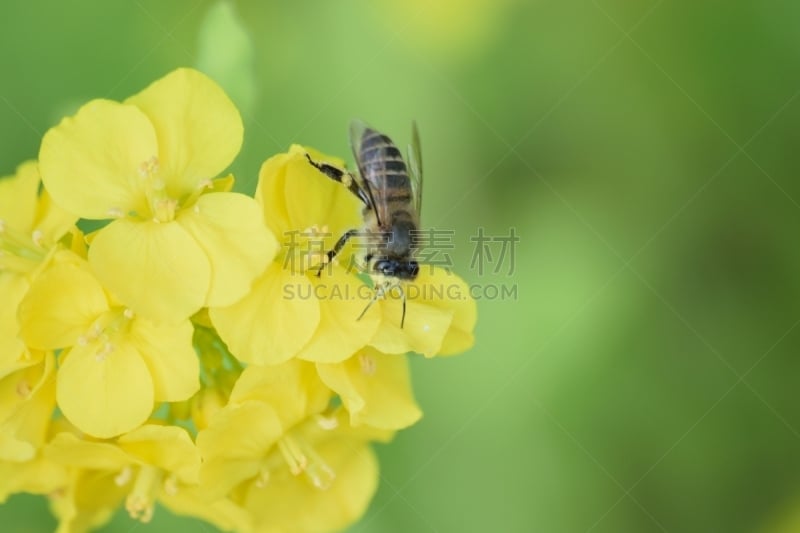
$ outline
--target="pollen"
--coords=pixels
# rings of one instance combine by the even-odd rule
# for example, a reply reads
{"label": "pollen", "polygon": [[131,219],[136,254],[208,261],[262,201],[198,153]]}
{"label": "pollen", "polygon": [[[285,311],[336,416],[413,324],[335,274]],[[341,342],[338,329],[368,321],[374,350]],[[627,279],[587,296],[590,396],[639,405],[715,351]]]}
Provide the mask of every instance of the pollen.
{"label": "pollen", "polygon": [[126,499],[126,509],[131,517],[143,523],[149,523],[153,516],[156,496],[162,483],[163,472],[154,466],[146,465],[141,467],[136,479],[132,491]]}
{"label": "pollen", "polygon": [[164,480],[163,484],[163,488],[166,494],[174,496],[178,493],[179,488],[178,481],[175,475],[170,475]]}
{"label": "pollen", "polygon": [[258,476],[255,482],[255,486],[258,488],[265,488],[269,482],[271,476],[269,471],[266,467],[262,467]]}
{"label": "pollen", "polygon": [[139,165],[138,170],[139,175],[143,178],[147,178],[157,173],[159,169],[159,162],[157,156],[153,156],[147,160],[143,162]]}
{"label": "pollen", "polygon": [[131,466],[126,466],[114,477],[114,481],[115,485],[120,487],[124,486],[129,483],[132,478],[133,473]]}
{"label": "pollen", "polygon": [[108,215],[113,218],[120,218],[124,217],[124,212],[118,207],[111,207],[107,212]]}
{"label": "pollen", "polygon": [[313,448],[310,444],[300,437],[286,435],[278,441],[278,447],[292,474],[297,476],[303,473],[315,488],[326,491],[332,484],[336,477],[335,472]]}
{"label": "pollen", "polygon": [[18,395],[23,398],[27,398],[31,394],[32,390],[30,385],[27,380],[23,379],[17,383],[16,390]]}
{"label": "pollen", "polygon": [[371,357],[365,354],[361,354],[359,357],[359,361],[362,372],[366,375],[374,375],[376,371],[376,364],[375,360]]}
{"label": "pollen", "polygon": [[99,350],[95,356],[95,360],[98,362],[102,362],[106,360],[109,355],[114,351],[114,345],[110,342],[105,342],[101,350]]}
{"label": "pollen", "polygon": [[322,415],[317,415],[315,418],[318,426],[322,429],[328,431],[333,430],[339,427],[339,422],[337,418],[333,416],[329,417],[326,417]]}

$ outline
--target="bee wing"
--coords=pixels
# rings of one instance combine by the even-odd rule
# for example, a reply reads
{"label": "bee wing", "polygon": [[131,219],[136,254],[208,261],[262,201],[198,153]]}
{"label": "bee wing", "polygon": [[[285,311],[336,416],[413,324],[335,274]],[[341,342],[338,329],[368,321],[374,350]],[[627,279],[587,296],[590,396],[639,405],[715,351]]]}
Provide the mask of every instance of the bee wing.
{"label": "bee wing", "polygon": [[423,183],[422,162],[422,157],[420,139],[416,121],[412,121],[412,135],[411,142],[408,146],[408,151],[407,155],[411,179],[412,192],[417,213],[421,215],[422,199],[422,187]]}
{"label": "bee wing", "polygon": [[376,131],[361,120],[355,119],[351,121],[349,134],[351,147],[359,170],[359,184],[364,190],[369,199],[369,205],[375,214],[379,226],[383,226],[381,222],[390,218],[385,205],[379,205],[375,200],[375,196],[372,191],[375,184],[374,178],[371,182],[372,173],[376,171],[376,166],[374,160],[371,165],[366,165],[363,157],[362,148],[362,143],[366,134]]}

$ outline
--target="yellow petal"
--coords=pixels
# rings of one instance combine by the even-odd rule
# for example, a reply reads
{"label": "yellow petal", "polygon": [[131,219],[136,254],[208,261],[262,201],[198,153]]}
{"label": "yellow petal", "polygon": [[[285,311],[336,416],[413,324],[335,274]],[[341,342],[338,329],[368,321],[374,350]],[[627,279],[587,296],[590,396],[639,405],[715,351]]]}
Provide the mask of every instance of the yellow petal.
{"label": "yellow petal", "polygon": [[58,404],[67,419],[85,433],[100,438],[110,438],[131,430],[145,422],[153,408],[154,400],[153,381],[143,360],[130,344],[124,342],[114,346],[104,346],[96,341],[83,346],[77,346],[72,349],[59,369],[57,380],[57,396]]}
{"label": "yellow petal", "polygon": [[401,354],[387,355],[372,349],[366,349],[343,363],[333,364],[318,364],[317,368],[321,379],[335,392],[340,396],[343,404],[350,414],[351,423],[355,425],[366,424],[375,428],[390,429],[400,429],[410,426],[419,420],[422,414],[413,396],[410,379],[407,357]]}
{"label": "yellow petal", "polygon": [[173,402],[189,399],[199,388],[199,362],[192,344],[193,328],[188,320],[174,324],[156,324],[144,318],[140,317],[133,320],[129,334],[129,339],[143,359],[153,380],[155,402]]}
{"label": "yellow petal", "polygon": [[380,322],[380,315],[378,309],[366,314],[359,320],[358,318],[371,296],[371,292],[359,279],[340,268],[333,268],[328,272],[319,277],[312,274],[310,278],[314,284],[315,294],[320,300],[320,324],[309,342],[304,346],[297,357],[309,361],[327,363],[336,363],[344,360],[369,343],[376,331]]}
{"label": "yellow petal", "polygon": [[[0,433],[3,437],[4,444],[0,444],[0,455],[5,455],[4,447],[7,446],[11,449],[16,449],[15,454],[27,447],[31,447],[31,452],[35,452],[45,442],[48,430],[51,424],[52,414],[55,407],[55,383],[53,379],[54,367],[54,362],[52,354],[47,354],[39,364],[14,374],[3,381],[14,380],[17,386],[17,397],[9,410],[4,404],[0,409],[6,412],[0,422]],[[26,460],[18,456],[17,460]]]}
{"label": "yellow petal", "polygon": [[18,439],[4,431],[0,433],[0,462],[7,461],[20,463],[31,460],[35,457],[36,449],[32,444]]}
{"label": "yellow petal", "polygon": [[55,533],[86,533],[98,529],[110,520],[127,493],[131,490],[129,486],[119,486],[116,481],[118,474],[113,472],[100,473],[92,470],[73,470],[70,474],[70,480],[67,486],[49,496],[51,508],[59,521],[59,526]]}
{"label": "yellow petal", "polygon": [[307,533],[329,531],[338,531],[353,523],[363,515],[377,487],[378,475],[378,464],[373,452],[368,446],[346,439],[335,439],[316,448],[318,453],[337,475],[328,490],[321,490],[314,487],[306,476],[292,476],[287,469],[272,475],[263,488],[252,484],[245,496],[243,505],[251,513],[256,531],[280,532],[287,531]]}
{"label": "yellow petal", "polygon": [[278,250],[278,244],[264,224],[260,207],[252,198],[238,193],[209,193],[201,196],[193,208],[181,210],[177,220],[182,226],[198,243],[205,253],[211,265],[211,282],[205,305],[214,307],[231,305],[247,293],[255,277],[263,272]]}
{"label": "yellow petal", "polygon": [[208,260],[197,242],[177,222],[159,223],[149,221],[139,222],[128,219],[120,219],[114,221],[96,235],[89,250],[89,262],[97,277],[120,301],[137,313],[156,321],[178,322],[189,317],[203,306],[211,274]]}
{"label": "yellow petal", "polygon": [[326,162],[339,167],[343,167],[343,161],[297,145],[293,145],[288,153],[275,156],[264,163],[259,174],[259,181],[256,192],[256,199],[263,207],[266,222],[278,239],[283,242],[289,231],[303,231],[314,226],[321,228],[326,227],[331,235],[325,240],[329,248],[345,231],[361,226],[360,202],[347,188],[324,175],[311,165],[305,156],[307,152],[318,162]]}
{"label": "yellow petal", "polygon": [[88,265],[83,260],[75,259],[55,262],[36,279],[19,307],[20,335],[30,347],[46,350],[62,348],[74,345],[79,337],[87,333],[95,320],[109,309],[108,301],[101,285],[88,269]]}
{"label": "yellow petal", "polygon": [[17,313],[18,305],[28,290],[29,284],[25,277],[0,272],[0,294],[4,295],[0,303],[0,378],[17,368],[17,362],[25,351],[25,344],[18,338],[19,328]]}
{"label": "yellow petal", "polygon": [[437,354],[441,348],[444,337],[452,321],[453,311],[440,309],[436,307],[412,300],[407,301],[407,308],[403,328],[399,328],[403,314],[401,302],[397,299],[391,298],[377,302],[381,309],[383,317],[376,333],[370,344],[384,353],[397,354],[412,351],[431,357]]}
{"label": "yellow petal", "polygon": [[282,269],[280,263],[273,263],[254,283],[250,292],[240,301],[229,307],[210,309],[210,316],[222,339],[239,360],[254,364],[278,364],[293,358],[310,339],[320,321],[319,302],[313,297],[312,286],[306,275],[292,273]]}
{"label": "yellow petal", "polygon": [[200,483],[211,499],[223,496],[241,482],[258,474],[261,462],[275,442],[281,437],[283,430],[279,418],[272,407],[262,402],[248,401],[241,404],[228,406],[215,414],[209,426],[198,434],[197,445],[203,457],[203,463],[200,470]]}
{"label": "yellow petal", "polygon": [[175,473],[183,479],[191,478],[196,474],[196,470],[200,465],[200,455],[187,431],[181,427],[146,424],[120,437],[117,442],[120,450],[135,458],[142,463],[155,466],[167,472]]}
{"label": "yellow petal", "polygon": [[158,137],[160,170],[168,177],[167,190],[172,197],[180,197],[193,191],[201,181],[215,177],[231,163],[241,147],[243,136],[243,125],[238,111],[229,98],[217,84],[205,75],[193,69],[181,68],[166,75],[126,101],[142,110],[151,120]]}
{"label": "yellow petal", "polygon": [[474,343],[474,329],[477,319],[477,305],[470,293],[469,287],[462,278],[444,269],[437,267],[429,268],[425,267],[421,269],[417,278],[413,283],[414,290],[420,296],[419,301],[454,314],[439,351],[439,355],[451,355],[460,353],[472,347]]}
{"label": "yellow petal", "polygon": [[174,494],[163,492],[159,498],[159,502],[173,513],[202,519],[225,531],[251,531],[250,518],[247,512],[228,499],[213,499],[200,487],[182,487]]}
{"label": "yellow petal", "polygon": [[331,394],[319,378],[313,364],[293,360],[280,365],[268,366],[249,366],[243,371],[232,390],[229,401],[232,405],[253,401],[262,402],[275,410],[284,428],[288,429],[309,415],[321,412],[328,405]]}
{"label": "yellow petal", "polygon": [[147,207],[139,173],[141,165],[158,154],[155,131],[147,116],[135,107],[106,100],[93,100],[82,107],[75,116],[66,118],[57,126],[49,130],[43,138],[39,155],[39,165],[43,183],[57,204],[80,217],[92,219],[108,219],[114,211],[125,213],[132,211],[143,213]]}
{"label": "yellow petal", "polygon": [[40,232],[44,243],[54,243],[72,229],[77,221],[77,217],[53,202],[51,195],[44,189],[39,197],[33,230]]}
{"label": "yellow petal", "polygon": [[[37,351],[25,357],[20,357],[13,366],[6,367],[4,372],[0,372],[0,424],[19,410],[20,406],[29,400],[30,396],[35,392],[35,388],[40,386],[46,373],[53,374],[47,366],[54,366],[54,362],[45,363],[45,353]],[[52,360],[52,354],[47,353],[46,358]]]}
{"label": "yellow petal", "polygon": [[292,229],[290,225],[284,192],[285,187],[287,162],[293,157],[287,153],[274,155],[263,163],[260,169],[255,195],[256,200],[262,208],[265,223],[278,240],[283,242],[285,234]]}
{"label": "yellow petal", "polygon": [[287,165],[285,189],[285,198],[289,220],[289,224],[292,229],[303,229],[316,225],[320,227],[327,226],[334,240],[339,238],[347,230],[360,227],[362,222],[360,211],[363,204],[343,185],[327,177],[310,164],[305,155],[307,151],[316,162],[327,162],[339,167],[343,166],[340,160],[294,144],[290,149],[291,158]]}
{"label": "yellow petal", "polygon": [[67,483],[68,479],[67,469],[53,462],[38,456],[33,460],[22,463],[6,462],[0,461],[0,503],[4,503],[10,494],[22,492],[37,494],[48,494],[61,488]]}
{"label": "yellow petal", "polygon": [[32,231],[36,210],[39,182],[39,175],[36,162],[26,162],[18,167],[15,176],[0,177],[0,219],[10,227],[21,232],[27,232]]}
{"label": "yellow petal", "polygon": [[57,434],[45,447],[45,457],[65,466],[97,470],[119,470],[130,464],[132,460],[129,456],[114,444],[103,442],[95,442],[81,439],[71,433],[63,432]]}

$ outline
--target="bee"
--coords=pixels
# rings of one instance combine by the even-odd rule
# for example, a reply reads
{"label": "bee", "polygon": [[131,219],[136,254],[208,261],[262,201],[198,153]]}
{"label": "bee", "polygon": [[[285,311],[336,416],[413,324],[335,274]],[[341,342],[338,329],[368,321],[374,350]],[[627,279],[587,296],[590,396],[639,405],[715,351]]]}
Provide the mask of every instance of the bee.
{"label": "bee", "polygon": [[341,251],[349,239],[357,235],[366,237],[367,242],[364,257],[365,268],[373,279],[375,290],[374,296],[357,319],[362,317],[375,301],[395,289],[399,291],[402,303],[401,329],[403,327],[406,311],[406,297],[402,282],[414,281],[419,271],[419,264],[416,258],[416,236],[420,223],[422,187],[421,154],[419,136],[416,123],[412,123],[412,137],[407,154],[408,166],[394,142],[386,135],[357,120],[350,125],[350,144],[357,162],[358,174],[321,162],[316,162],[306,153],[308,161],[323,174],[347,187],[364,205],[362,213],[364,221],[362,229],[351,229],[342,235],[331,250],[326,253],[316,275]]}

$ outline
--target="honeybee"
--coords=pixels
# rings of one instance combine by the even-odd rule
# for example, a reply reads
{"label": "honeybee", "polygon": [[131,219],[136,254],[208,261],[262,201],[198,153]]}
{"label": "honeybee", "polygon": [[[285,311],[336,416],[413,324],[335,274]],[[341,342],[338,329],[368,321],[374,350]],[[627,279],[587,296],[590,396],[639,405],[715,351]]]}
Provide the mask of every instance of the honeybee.
{"label": "honeybee", "polygon": [[360,199],[364,205],[362,213],[364,221],[362,230],[354,229],[345,232],[325,255],[317,274],[340,252],[350,238],[358,235],[367,238],[366,252],[363,258],[367,271],[373,279],[375,290],[374,296],[357,319],[362,317],[375,301],[397,288],[402,302],[401,328],[403,327],[406,311],[406,296],[402,283],[416,279],[420,266],[416,258],[416,235],[420,222],[422,187],[421,154],[419,136],[416,123],[412,123],[412,138],[408,148],[408,167],[399,149],[388,136],[357,120],[350,125],[350,142],[358,167],[358,175],[323,162],[316,162],[306,153],[309,163],[330,178],[341,183]]}

